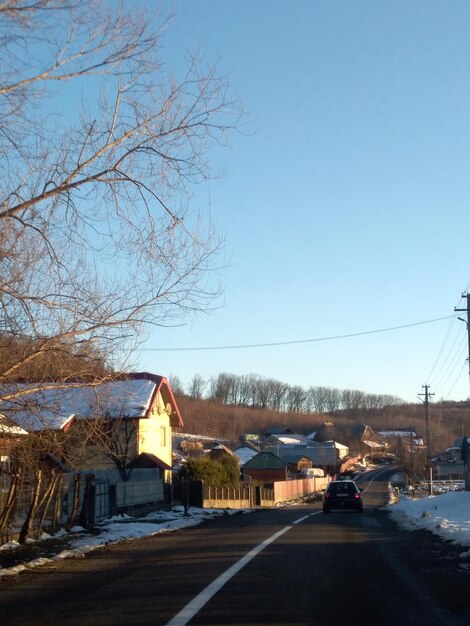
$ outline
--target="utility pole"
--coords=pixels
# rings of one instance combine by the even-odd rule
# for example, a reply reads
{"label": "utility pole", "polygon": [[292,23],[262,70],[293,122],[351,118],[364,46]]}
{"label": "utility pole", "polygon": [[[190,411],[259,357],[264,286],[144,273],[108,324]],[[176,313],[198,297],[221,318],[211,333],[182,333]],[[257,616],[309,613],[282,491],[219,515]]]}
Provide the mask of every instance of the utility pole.
{"label": "utility pole", "polygon": [[426,436],[427,449],[426,458],[426,476],[428,484],[428,491],[429,495],[433,495],[432,465],[431,460],[431,446],[430,427],[429,404],[429,397],[435,394],[429,393],[429,385],[425,385],[421,386],[425,389],[425,394],[417,394],[420,396],[424,396],[425,414]]}
{"label": "utility pole", "polygon": [[466,298],[467,302],[467,305],[465,309],[458,308],[454,307],[455,312],[467,312],[467,318],[466,320],[460,317],[458,319],[466,323],[468,339],[468,352],[469,374],[470,378],[470,293],[463,293],[461,298]]}
{"label": "utility pole", "polygon": [[415,460],[414,455],[415,457],[414,447],[414,443],[413,432],[411,424],[410,423],[409,435],[409,439],[410,459],[410,468],[412,476],[413,483],[414,483],[415,477]]}

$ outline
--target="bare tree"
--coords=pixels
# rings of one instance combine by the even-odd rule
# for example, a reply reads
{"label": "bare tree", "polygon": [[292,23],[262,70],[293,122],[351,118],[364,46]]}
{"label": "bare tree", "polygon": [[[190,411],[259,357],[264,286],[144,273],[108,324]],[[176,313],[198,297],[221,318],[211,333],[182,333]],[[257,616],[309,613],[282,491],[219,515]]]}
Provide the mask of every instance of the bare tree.
{"label": "bare tree", "polygon": [[303,388],[299,386],[293,386],[289,388],[287,394],[287,398],[288,410],[294,412],[300,412],[304,410],[305,402],[307,396],[307,392]]}
{"label": "bare tree", "polygon": [[269,407],[271,403],[272,391],[271,384],[269,379],[265,379],[261,377],[253,377],[254,385],[254,403],[257,408],[265,409]]}
{"label": "bare tree", "polygon": [[327,388],[326,397],[326,406],[328,413],[332,413],[338,410],[340,406],[341,402],[341,393],[338,389],[332,388]]}
{"label": "bare tree", "polygon": [[341,402],[343,410],[356,411],[363,407],[365,402],[365,394],[361,391],[349,389],[344,389],[341,394]]}
{"label": "bare tree", "polygon": [[87,440],[92,440],[96,447],[97,453],[101,456],[110,460],[118,471],[122,481],[128,481],[132,472],[132,468],[128,466],[134,458],[136,447],[136,428],[134,420],[126,418],[110,419],[98,419],[90,421],[89,419],[84,422],[87,427]]}
{"label": "bare tree", "polygon": [[[144,339],[151,325],[179,324],[187,315],[216,306],[220,286],[211,279],[221,244],[209,221],[189,210],[191,186],[212,177],[206,154],[214,144],[224,144],[228,131],[238,124],[239,110],[228,97],[228,81],[198,55],[189,56],[186,70],[179,76],[164,64],[161,38],[169,20],[153,11],[153,3],[120,3],[97,0],[0,0],[0,166],[0,401],[25,402],[26,389],[17,384],[20,379],[53,379],[56,384],[67,384],[70,377],[100,382],[121,368],[134,347]],[[21,452],[12,482],[12,504],[25,475],[33,488],[23,538],[30,534],[33,517],[41,519],[57,493],[57,472],[44,465],[49,453],[66,460],[68,451],[60,435],[45,439],[35,434]],[[0,511],[0,525],[7,522],[14,507]],[[118,452],[114,461],[125,465],[125,452]],[[40,406],[27,408],[40,414]]]}
{"label": "bare tree", "polygon": [[202,396],[206,388],[208,383],[203,379],[201,375],[195,374],[190,384],[189,389],[189,395],[193,398],[200,399]]}
{"label": "bare tree", "polygon": [[249,406],[252,402],[253,390],[253,386],[252,379],[253,375],[244,375],[239,377],[239,404],[243,406]]}
{"label": "bare tree", "polygon": [[179,395],[183,395],[184,393],[184,386],[181,380],[177,375],[173,374],[169,376],[169,380],[170,386],[174,394]]}
{"label": "bare tree", "polygon": [[272,407],[274,410],[281,411],[284,405],[288,389],[288,385],[277,380],[273,380],[271,385],[272,389]]}
{"label": "bare tree", "polygon": [[18,379],[40,356],[76,353],[81,348],[92,348],[116,363],[150,324],[173,324],[189,313],[212,306],[220,288],[207,280],[221,242],[200,217],[189,214],[188,201],[191,184],[206,180],[211,174],[206,155],[211,144],[225,142],[227,130],[237,125],[238,112],[228,98],[227,81],[197,56],[190,57],[186,72],[180,78],[165,71],[160,55],[164,19],[144,15],[133,7],[95,0],[34,1],[4,0],[0,5],[0,57],[3,69],[0,81],[0,156],[3,166],[0,181],[0,333],[5,337],[28,338],[23,350],[0,370],[0,383]]}
{"label": "bare tree", "polygon": [[216,401],[224,404],[228,404],[233,396],[233,390],[235,383],[235,375],[227,373],[220,373],[217,378],[212,384],[211,398]]}

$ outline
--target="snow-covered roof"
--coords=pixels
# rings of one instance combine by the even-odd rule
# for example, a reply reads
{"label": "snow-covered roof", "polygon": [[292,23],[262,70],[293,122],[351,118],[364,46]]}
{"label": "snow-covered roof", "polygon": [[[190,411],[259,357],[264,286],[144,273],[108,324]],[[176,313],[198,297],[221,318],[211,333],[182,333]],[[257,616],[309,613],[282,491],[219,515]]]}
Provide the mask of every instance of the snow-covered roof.
{"label": "snow-covered roof", "polygon": [[364,440],[363,443],[369,447],[372,448],[383,448],[384,446],[385,445],[371,440]]}
{"label": "snow-covered roof", "polygon": [[64,430],[74,418],[83,419],[101,417],[110,419],[121,418],[143,418],[147,416],[157,391],[165,384],[166,392],[172,399],[172,409],[176,414],[178,421],[175,425],[182,425],[181,418],[167,381],[164,377],[147,374],[135,374],[122,377],[95,385],[80,385],[73,383],[67,386],[57,383],[25,384],[19,386],[20,395],[8,401],[0,402],[0,409],[17,424],[28,431],[38,431],[47,429]]}
{"label": "snow-covered roof", "polygon": [[28,434],[26,430],[8,420],[6,416],[0,415],[0,435],[6,435],[14,437],[17,436],[22,436]]}
{"label": "snow-covered roof", "polygon": [[342,444],[336,441],[332,440],[322,442],[318,444],[326,447],[333,447],[337,449],[338,450],[349,450],[348,446]]}
{"label": "snow-covered roof", "polygon": [[173,434],[173,442],[189,441],[214,442],[227,442],[230,440],[219,437],[214,437],[205,435],[201,435],[192,433],[187,433],[179,432]]}
{"label": "snow-covered roof", "polygon": [[310,444],[312,440],[307,437],[303,435],[295,434],[272,434],[269,436],[275,439],[280,443],[286,445],[299,444],[306,444],[304,445]]}
{"label": "snow-covered roof", "polygon": [[245,463],[258,454],[254,449],[246,446],[240,447],[234,450],[233,451],[234,453],[238,458],[242,467]]}
{"label": "snow-covered roof", "polygon": [[386,430],[378,431],[377,434],[383,437],[416,437],[416,433],[415,431],[405,430],[395,430],[391,429],[393,430]]}

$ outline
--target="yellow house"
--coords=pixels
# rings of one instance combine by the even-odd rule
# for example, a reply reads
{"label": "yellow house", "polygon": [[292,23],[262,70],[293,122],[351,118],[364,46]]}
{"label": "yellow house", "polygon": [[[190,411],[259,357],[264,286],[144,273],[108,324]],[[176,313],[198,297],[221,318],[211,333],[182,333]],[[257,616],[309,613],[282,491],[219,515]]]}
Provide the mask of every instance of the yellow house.
{"label": "yellow house", "polygon": [[[155,386],[150,390],[151,399],[143,416],[137,420],[136,431],[136,460],[132,465],[136,467],[152,467],[152,456],[166,464],[165,472],[167,480],[171,478],[172,450],[172,428],[183,426],[183,422],[168,380],[164,377],[147,374],[137,374],[133,377],[145,376],[144,380],[149,381]],[[134,381],[143,380],[140,378],[133,378]]]}
{"label": "yellow house", "polygon": [[54,442],[60,455],[71,468],[82,470],[102,470],[117,469],[124,480],[128,478],[130,471],[135,468],[158,468],[167,483],[171,479],[172,443],[172,429],[184,425],[168,380],[163,376],[143,372],[113,376],[102,382],[93,385],[72,381],[65,385],[60,383],[42,383],[34,386],[34,392],[31,384],[24,385],[22,397],[16,397],[14,403],[3,403],[2,410],[27,432],[44,433],[58,432],[59,436]]}

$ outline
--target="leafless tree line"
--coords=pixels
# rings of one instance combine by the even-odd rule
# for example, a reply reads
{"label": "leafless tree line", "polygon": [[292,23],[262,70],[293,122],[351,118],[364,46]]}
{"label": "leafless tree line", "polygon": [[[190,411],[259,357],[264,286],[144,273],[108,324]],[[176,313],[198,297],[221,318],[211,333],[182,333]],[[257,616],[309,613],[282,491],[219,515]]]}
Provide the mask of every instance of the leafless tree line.
{"label": "leafless tree line", "polygon": [[333,413],[339,410],[343,410],[357,412],[362,410],[381,409],[390,406],[404,404],[400,398],[389,395],[368,394],[358,390],[341,390],[334,388],[319,386],[312,386],[307,389],[297,385],[292,386],[274,379],[266,378],[254,374],[244,375],[237,375],[226,373],[220,373],[216,379],[209,381],[204,381],[200,375],[195,375],[189,386],[189,395],[194,398],[201,398],[205,390],[208,389],[207,398],[223,404],[273,410],[292,413]]}

